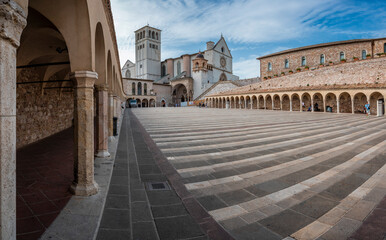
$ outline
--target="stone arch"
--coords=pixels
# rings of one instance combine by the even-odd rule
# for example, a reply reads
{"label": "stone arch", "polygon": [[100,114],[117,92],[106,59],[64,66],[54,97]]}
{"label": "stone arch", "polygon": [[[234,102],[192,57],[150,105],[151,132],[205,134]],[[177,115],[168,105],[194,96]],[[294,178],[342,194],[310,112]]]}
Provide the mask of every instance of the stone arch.
{"label": "stone arch", "polygon": [[[384,103],[384,97],[381,93],[377,92],[372,92],[374,93],[371,93],[369,100],[370,98],[370,114],[373,115],[377,115],[377,101],[379,100],[383,100]],[[383,110],[384,112],[384,109]]]}
{"label": "stone arch", "polygon": [[240,108],[243,109],[245,108],[245,100],[244,96],[240,96]]}
{"label": "stone arch", "polygon": [[301,107],[301,103],[299,95],[296,93],[294,93],[294,95],[293,93],[291,97],[292,101],[292,110],[295,111],[300,111]]}
{"label": "stone arch", "polygon": [[265,109],[265,100],[263,96],[261,94],[258,99],[258,105],[259,107],[257,108],[261,109]]}
{"label": "stone arch", "polygon": [[315,93],[313,96],[314,111],[320,112],[324,112],[325,111],[324,106],[323,95],[320,93]]}
{"label": "stone arch", "polygon": [[331,111],[330,112],[336,113],[337,111],[337,99],[335,94],[333,93],[328,93],[327,95],[326,93],[325,100],[325,104],[326,108],[325,111],[327,112]]}
{"label": "stone arch", "polygon": [[285,93],[282,97],[282,110],[285,111],[290,111],[290,99],[288,95],[286,94]]}
{"label": "stone arch", "polygon": [[141,99],[137,98],[139,99],[136,99],[137,103],[137,107],[142,107],[142,103]]}
{"label": "stone arch", "polygon": [[236,96],[235,99],[235,107],[236,109],[240,108],[240,100],[238,96]]}
{"label": "stone arch", "polygon": [[245,107],[246,105],[246,109],[251,109],[251,100],[250,96],[246,96],[245,99],[246,103]]}
{"label": "stone arch", "polygon": [[304,108],[303,106],[302,111],[311,111],[312,109],[312,105],[311,98],[310,94],[306,92],[302,94],[302,107],[304,102]]}
{"label": "stone arch", "polygon": [[226,108],[226,98],[224,97],[222,98],[223,104],[222,108]]}
{"label": "stone arch", "polygon": [[155,107],[155,100],[154,99],[150,99],[149,104],[150,107]]}
{"label": "stone arch", "polygon": [[276,110],[281,110],[281,103],[279,95],[275,94],[273,97],[273,109]]}
{"label": "stone arch", "polygon": [[148,106],[149,102],[148,99],[143,99],[142,102],[142,107],[148,107],[149,105]]}
{"label": "stone arch", "polygon": [[355,94],[353,98],[353,107],[354,113],[360,113],[364,114],[366,113],[365,106],[367,102],[367,97],[364,93],[360,92],[359,92]]}
{"label": "stone arch", "polygon": [[96,80],[95,85],[103,84],[107,84],[106,77],[106,65],[105,58],[106,60],[105,53],[105,44],[102,25],[99,21],[96,26],[95,37],[95,70],[98,74],[98,80]]}
{"label": "stone arch", "polygon": [[236,108],[235,102],[235,98],[232,96],[230,99],[230,108]]}
{"label": "stone arch", "polygon": [[252,97],[252,103],[251,101],[252,105],[252,109],[258,109],[258,104],[257,97],[258,96],[254,95]]}
{"label": "stone arch", "polygon": [[350,94],[346,92],[344,92],[339,95],[339,112],[342,113],[352,113],[352,102]]}
{"label": "stone arch", "polygon": [[227,81],[227,77],[226,74],[222,73],[219,78],[219,81]]}
{"label": "stone arch", "polygon": [[273,101],[271,96],[268,94],[267,94],[265,99],[266,105],[266,110],[272,110],[273,105],[272,104]]}

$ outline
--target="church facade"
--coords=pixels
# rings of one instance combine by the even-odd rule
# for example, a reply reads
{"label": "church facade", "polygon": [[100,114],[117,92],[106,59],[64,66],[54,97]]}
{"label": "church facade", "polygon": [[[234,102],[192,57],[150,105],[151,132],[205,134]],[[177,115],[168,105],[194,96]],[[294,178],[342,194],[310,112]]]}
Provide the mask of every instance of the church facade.
{"label": "church facade", "polygon": [[[240,78],[233,74],[232,56],[223,35],[216,44],[211,41],[207,42],[205,51],[191,54],[185,54],[175,58],[171,58],[161,61],[161,30],[149,26],[145,26],[135,31],[135,59],[135,63],[128,60],[122,68],[122,75],[132,82],[135,79],[144,79],[153,81],[156,84],[161,84],[170,86],[170,96],[162,96],[158,99],[170,99],[169,105],[179,105],[183,102],[187,102],[195,100],[216,83],[220,81],[234,81]],[[130,95],[130,89],[125,92]],[[157,102],[156,106],[161,105]],[[156,95],[160,93],[155,92]]]}

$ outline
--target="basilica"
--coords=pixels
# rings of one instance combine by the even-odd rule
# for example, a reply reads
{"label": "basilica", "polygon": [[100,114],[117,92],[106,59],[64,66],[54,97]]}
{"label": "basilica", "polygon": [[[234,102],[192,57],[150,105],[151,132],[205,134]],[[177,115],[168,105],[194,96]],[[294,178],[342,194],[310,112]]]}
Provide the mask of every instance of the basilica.
{"label": "basilica", "polygon": [[[206,43],[206,50],[191,54],[184,54],[175,58],[171,58],[161,61],[161,30],[152,27],[148,25],[135,31],[135,63],[129,60],[125,64],[122,69],[122,75],[124,78],[124,88],[130,99],[136,99],[138,105],[143,107],[158,106],[184,106],[195,100],[202,98],[205,93],[218,82],[230,83],[240,78],[232,73],[232,55],[223,36],[215,43],[211,41]],[[232,87],[237,85],[230,84]]]}

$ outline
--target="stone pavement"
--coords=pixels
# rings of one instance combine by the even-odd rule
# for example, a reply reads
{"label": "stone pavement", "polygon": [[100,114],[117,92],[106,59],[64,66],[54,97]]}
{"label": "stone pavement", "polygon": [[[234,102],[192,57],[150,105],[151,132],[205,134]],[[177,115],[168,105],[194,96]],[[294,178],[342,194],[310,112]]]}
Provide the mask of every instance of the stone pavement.
{"label": "stone pavement", "polygon": [[158,149],[131,111],[127,110],[124,117],[120,134],[118,147],[109,188],[97,239],[142,239],[209,239],[208,235],[214,239],[233,239],[210,216],[186,190],[182,184],[178,185],[179,175]]}
{"label": "stone pavement", "polygon": [[[386,178],[386,118],[367,117],[362,115],[288,112],[257,110],[237,110],[194,108],[155,108],[153,109],[134,109],[133,112],[165,156],[177,171],[180,181],[193,199],[198,201],[203,208],[236,239],[384,239],[386,232],[385,210]],[[177,192],[182,191],[183,187],[179,186]]]}

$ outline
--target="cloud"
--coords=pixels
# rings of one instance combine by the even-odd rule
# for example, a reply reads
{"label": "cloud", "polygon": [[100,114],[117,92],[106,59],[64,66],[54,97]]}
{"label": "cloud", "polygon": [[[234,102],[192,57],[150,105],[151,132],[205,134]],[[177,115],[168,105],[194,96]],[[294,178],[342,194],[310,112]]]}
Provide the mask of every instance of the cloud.
{"label": "cloud", "polygon": [[[125,62],[127,58],[134,60],[134,31],[148,24],[162,30],[162,59],[179,56],[180,54],[196,52],[206,41],[218,39],[221,33],[226,37],[228,44],[232,42],[233,50],[239,52],[233,52],[235,69],[240,69],[253,73],[246,69],[242,69],[242,63],[251,64],[256,59],[246,59],[245,44],[251,49],[261,43],[277,43],[286,46],[285,41],[299,40],[307,38],[317,39],[318,35],[322,38],[329,34],[345,34],[345,31],[361,31],[357,29],[341,29],[343,25],[349,26],[354,16],[358,18],[357,22],[363,19],[372,19],[372,15],[382,19],[382,10],[362,1],[348,0],[272,0],[268,1],[258,0],[111,0],[115,23],[121,62]],[[372,29],[373,35],[377,37],[381,35],[377,29]],[[265,49],[266,52],[273,53],[272,49]],[[238,61],[242,57],[246,60]]]}
{"label": "cloud", "polygon": [[260,76],[260,62],[255,58],[258,56],[253,55],[248,57],[248,59],[243,59],[236,61],[234,61],[233,66],[233,74],[234,74],[240,77],[240,79],[250,78]]}

